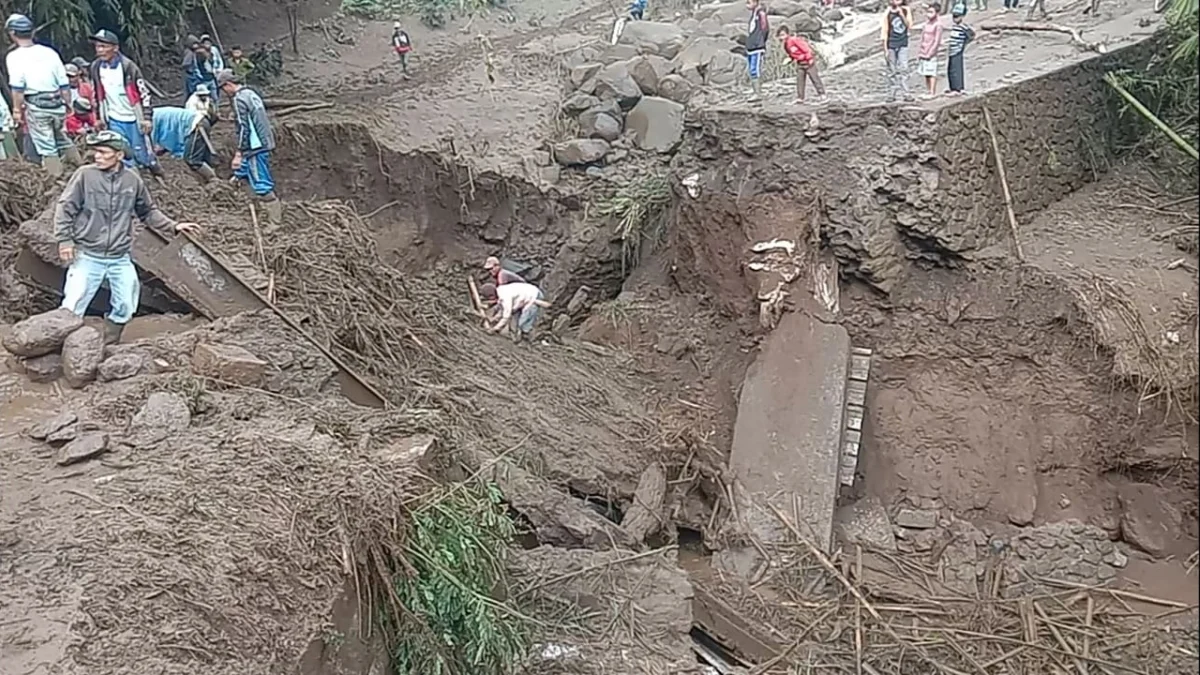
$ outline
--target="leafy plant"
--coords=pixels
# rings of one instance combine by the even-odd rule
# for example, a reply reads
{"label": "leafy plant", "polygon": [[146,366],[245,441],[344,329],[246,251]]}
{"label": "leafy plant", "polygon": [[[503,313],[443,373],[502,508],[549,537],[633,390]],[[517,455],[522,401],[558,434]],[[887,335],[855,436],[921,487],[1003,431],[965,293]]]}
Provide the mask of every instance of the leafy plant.
{"label": "leafy plant", "polygon": [[422,23],[432,28],[440,28],[456,16],[468,16],[482,12],[492,8],[504,6],[506,0],[342,0],[341,7],[345,13],[372,19],[392,18],[404,14],[417,16]]}
{"label": "leafy plant", "polygon": [[480,488],[454,487],[412,512],[412,531],[405,548],[410,568],[395,576],[395,594],[410,615],[384,617],[393,639],[392,664],[397,675],[448,675],[456,673],[476,675],[503,675],[513,671],[531,645],[526,619],[493,596],[504,575],[504,553],[511,544],[516,532],[515,524],[507,515],[499,488],[489,484]]}
{"label": "leafy plant", "polygon": [[[104,27],[117,31],[124,41],[123,46],[130,53],[140,55],[152,44],[175,43],[179,35],[185,33],[186,15],[202,6],[202,0],[0,0],[0,11],[6,16],[13,12],[27,13],[39,28],[38,36],[63,50],[81,43],[98,28]],[[209,6],[220,4],[214,1]]]}
{"label": "leafy plant", "polygon": [[617,234],[622,243],[622,271],[624,275],[639,262],[645,243],[657,244],[663,236],[672,196],[666,175],[659,173],[649,173],[641,178],[621,186],[613,195],[597,205],[597,213],[602,216],[615,218],[617,225]]}

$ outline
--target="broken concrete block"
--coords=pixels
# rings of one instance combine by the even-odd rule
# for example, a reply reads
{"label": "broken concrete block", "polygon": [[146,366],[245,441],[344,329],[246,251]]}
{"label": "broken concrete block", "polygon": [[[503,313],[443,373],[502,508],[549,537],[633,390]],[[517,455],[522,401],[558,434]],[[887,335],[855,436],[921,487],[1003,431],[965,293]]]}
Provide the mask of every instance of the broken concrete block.
{"label": "broken concrete block", "polygon": [[108,450],[109,438],[107,434],[99,433],[90,433],[79,437],[61,448],[58,455],[57,462],[58,466],[66,466],[91,459],[102,454]]}
{"label": "broken concrete block", "polygon": [[192,362],[192,371],[199,375],[232,384],[251,387],[260,385],[266,374],[268,364],[243,348],[230,345],[203,343],[197,345],[193,353]]}
{"label": "broken concrete block", "polygon": [[938,522],[938,511],[903,508],[897,514],[895,520],[895,524],[901,527],[912,529],[931,529],[937,526]]}
{"label": "broken concrete block", "polygon": [[109,357],[100,364],[97,371],[98,379],[102,381],[110,381],[126,379],[138,375],[145,362],[144,356],[136,352],[122,352]]}
{"label": "broken concrete block", "polygon": [[564,166],[576,166],[589,164],[599,161],[608,153],[610,146],[608,142],[601,139],[575,139],[553,145],[553,154],[556,162]]}
{"label": "broken concrete block", "polygon": [[29,380],[38,383],[46,383],[54,381],[62,376],[62,357],[57,352],[20,360],[19,365]]}
{"label": "broken concrete block", "polygon": [[73,412],[67,411],[63,411],[50,418],[39,423],[28,429],[27,433],[31,439],[45,441],[52,434],[62,429],[76,424],[78,420],[78,416]]}
{"label": "broken concrete block", "polygon": [[627,127],[634,133],[634,140],[641,149],[662,152],[670,152],[677,146],[682,137],[684,118],[684,105],[667,99],[658,97],[643,97],[629,113],[626,120]]}
{"label": "broken concrete block", "polygon": [[36,357],[58,351],[67,337],[83,325],[83,319],[67,309],[60,308],[51,311],[29,317],[13,325],[12,330],[3,337],[3,345],[6,350],[15,355],[23,357]]}
{"label": "broken concrete block", "polygon": [[103,359],[105,346],[101,332],[91,326],[82,326],[67,337],[62,345],[62,366],[63,374],[69,385],[74,388],[81,388],[94,379],[98,368]]}

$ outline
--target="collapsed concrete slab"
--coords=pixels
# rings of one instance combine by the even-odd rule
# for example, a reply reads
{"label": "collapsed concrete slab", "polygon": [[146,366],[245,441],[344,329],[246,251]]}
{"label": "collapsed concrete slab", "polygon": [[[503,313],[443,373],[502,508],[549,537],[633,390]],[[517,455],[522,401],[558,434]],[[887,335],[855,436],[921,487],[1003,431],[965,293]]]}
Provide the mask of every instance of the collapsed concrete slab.
{"label": "collapsed concrete slab", "polygon": [[[735,527],[764,546],[795,539],[793,534],[776,514],[776,510],[794,523],[801,535],[825,551],[831,547],[833,517],[838,488],[847,376],[850,360],[850,341],[846,330],[840,325],[823,323],[804,313],[785,313],[775,330],[769,334],[757,359],[747,371],[741,393],[730,458],[730,468],[734,476],[734,497],[737,514]],[[718,564],[750,578],[759,564],[757,548],[749,545],[717,553]]]}

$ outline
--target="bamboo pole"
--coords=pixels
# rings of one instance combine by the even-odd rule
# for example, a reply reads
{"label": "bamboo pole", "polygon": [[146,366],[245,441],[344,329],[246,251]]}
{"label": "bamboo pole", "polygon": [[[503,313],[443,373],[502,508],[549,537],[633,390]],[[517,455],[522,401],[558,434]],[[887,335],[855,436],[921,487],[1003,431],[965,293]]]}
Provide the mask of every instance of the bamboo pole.
{"label": "bamboo pole", "polygon": [[1105,74],[1104,80],[1113,88],[1138,112],[1160,130],[1194,160],[1200,160],[1200,153],[1168,125],[1161,120],[1148,109],[1134,96],[1123,87],[1116,79],[1112,72]]}

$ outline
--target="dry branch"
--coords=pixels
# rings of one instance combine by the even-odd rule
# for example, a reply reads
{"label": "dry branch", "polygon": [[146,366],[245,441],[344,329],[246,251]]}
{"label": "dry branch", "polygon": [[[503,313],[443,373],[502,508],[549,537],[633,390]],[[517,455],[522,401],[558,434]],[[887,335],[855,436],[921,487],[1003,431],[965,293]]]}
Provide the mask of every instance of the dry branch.
{"label": "dry branch", "polygon": [[1014,210],[1012,197],[1007,178],[1005,167],[990,113],[985,105],[983,109],[987,131],[989,135],[997,170],[1000,180],[1009,224],[1016,256],[1019,261],[1024,261],[1024,256],[1018,233],[1018,227]]}
{"label": "dry branch", "polygon": [[1031,32],[1051,32],[1064,34],[1070,36],[1072,42],[1083,49],[1100,54],[1107,54],[1107,46],[1102,42],[1091,42],[1084,40],[1079,30],[1074,28],[1057,24],[1043,23],[1013,23],[1001,22],[999,23],[989,23],[979,26],[980,30],[995,31],[1009,30]]}

